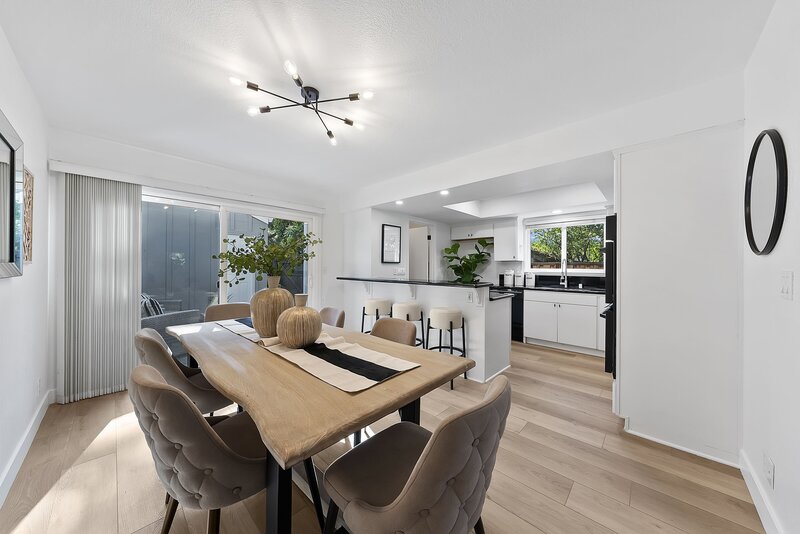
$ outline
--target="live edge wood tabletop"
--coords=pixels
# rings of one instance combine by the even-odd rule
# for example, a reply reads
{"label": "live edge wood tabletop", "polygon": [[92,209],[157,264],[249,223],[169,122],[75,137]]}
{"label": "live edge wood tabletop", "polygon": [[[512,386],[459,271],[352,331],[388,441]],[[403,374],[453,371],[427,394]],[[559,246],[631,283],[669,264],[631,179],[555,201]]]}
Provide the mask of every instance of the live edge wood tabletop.
{"label": "live edge wood tabletop", "polygon": [[248,412],[258,427],[265,445],[281,468],[287,469],[385,416],[414,402],[427,393],[474,367],[474,360],[403,345],[362,333],[324,325],[322,330],[334,337],[343,337],[347,341],[421,365],[358,393],[348,393],[333,387],[258,345],[214,323],[171,326],[166,332],[177,337],[198,363],[209,383]]}

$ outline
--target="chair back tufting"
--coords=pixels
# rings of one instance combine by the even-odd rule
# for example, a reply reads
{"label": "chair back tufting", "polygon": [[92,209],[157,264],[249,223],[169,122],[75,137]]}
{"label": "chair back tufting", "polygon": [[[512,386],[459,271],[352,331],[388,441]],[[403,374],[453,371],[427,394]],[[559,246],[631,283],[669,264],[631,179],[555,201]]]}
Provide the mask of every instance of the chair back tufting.
{"label": "chair back tufting", "polygon": [[495,463],[498,446],[504,430],[511,403],[511,391],[508,379],[500,375],[493,381],[482,402],[444,420],[433,434],[403,489],[394,502],[379,510],[360,501],[351,502],[345,513],[346,522],[356,532],[372,532],[379,533],[400,531],[406,534],[466,534],[479,520]]}
{"label": "chair back tufting", "polygon": [[266,481],[266,459],[244,458],[228,447],[212,428],[191,400],[180,390],[169,385],[154,367],[144,365],[136,368],[131,373],[128,389],[135,413],[152,454],[158,476],[169,494],[185,507],[206,510],[218,509],[244,499],[264,489]]}
{"label": "chair back tufting", "polygon": [[171,351],[162,336],[155,330],[151,328],[143,328],[136,333],[134,339],[135,347],[141,363],[155,368],[166,381],[168,383],[178,387],[187,381],[186,373],[182,367],[172,356]]}

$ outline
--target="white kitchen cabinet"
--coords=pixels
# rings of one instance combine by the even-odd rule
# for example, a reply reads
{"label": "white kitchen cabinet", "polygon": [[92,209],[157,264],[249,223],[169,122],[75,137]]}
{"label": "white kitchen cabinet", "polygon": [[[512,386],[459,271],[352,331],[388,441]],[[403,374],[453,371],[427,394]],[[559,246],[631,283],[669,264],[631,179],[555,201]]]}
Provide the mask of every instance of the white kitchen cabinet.
{"label": "white kitchen cabinet", "polygon": [[495,261],[520,261],[523,259],[521,254],[522,250],[522,245],[520,237],[521,232],[518,220],[516,218],[504,220],[494,222],[494,249],[493,253]]}
{"label": "white kitchen cabinet", "polygon": [[451,240],[455,241],[460,240],[480,239],[491,238],[494,236],[494,229],[492,223],[476,223],[471,225],[453,226],[451,229]]}
{"label": "white kitchen cabinet", "polygon": [[597,346],[597,307],[571,304],[565,304],[557,303],[557,342],[564,344],[595,349]]}
{"label": "white kitchen cabinet", "polygon": [[558,342],[558,310],[557,303],[526,300],[524,303],[524,311],[523,334],[525,338],[531,338],[554,342]]}
{"label": "white kitchen cabinet", "polygon": [[524,337],[528,338],[595,350],[604,350],[604,333],[598,330],[605,324],[598,322],[598,315],[601,310],[598,306],[603,298],[596,295],[579,293],[564,293],[540,290],[525,290],[524,315]]}

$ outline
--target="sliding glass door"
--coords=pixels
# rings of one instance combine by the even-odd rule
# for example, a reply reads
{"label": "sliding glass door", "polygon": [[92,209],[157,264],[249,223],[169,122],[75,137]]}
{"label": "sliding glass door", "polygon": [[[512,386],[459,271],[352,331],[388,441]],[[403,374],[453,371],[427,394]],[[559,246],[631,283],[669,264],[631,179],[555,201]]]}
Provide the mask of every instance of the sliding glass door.
{"label": "sliding glass door", "polygon": [[142,204],[142,291],[157,301],[164,312],[195,310],[204,311],[208,305],[217,302],[219,261],[211,257],[219,252],[220,240],[220,225],[219,208],[181,203],[169,200],[144,197]]}

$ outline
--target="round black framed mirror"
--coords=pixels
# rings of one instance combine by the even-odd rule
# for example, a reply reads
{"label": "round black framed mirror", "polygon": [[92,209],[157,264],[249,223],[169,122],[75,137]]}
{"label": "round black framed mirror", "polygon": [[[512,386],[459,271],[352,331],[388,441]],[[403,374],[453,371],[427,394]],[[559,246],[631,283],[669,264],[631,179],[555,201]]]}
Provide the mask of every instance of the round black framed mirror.
{"label": "round black framed mirror", "polygon": [[788,178],[785,147],[779,132],[773,129],[761,131],[757,137],[751,151],[747,171],[745,189],[745,224],[747,237],[750,248],[757,255],[765,255],[770,253],[776,245],[782,229],[786,206]]}

